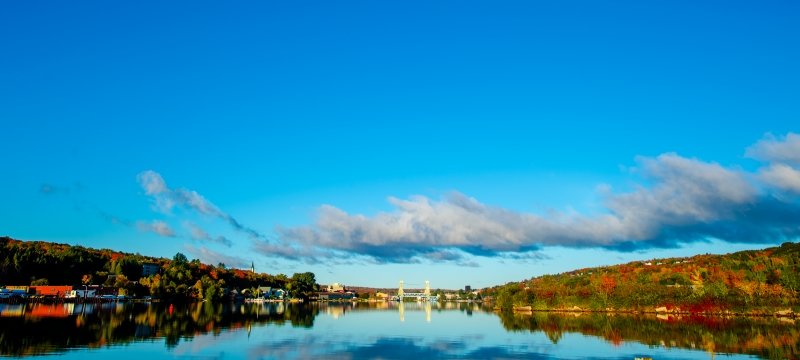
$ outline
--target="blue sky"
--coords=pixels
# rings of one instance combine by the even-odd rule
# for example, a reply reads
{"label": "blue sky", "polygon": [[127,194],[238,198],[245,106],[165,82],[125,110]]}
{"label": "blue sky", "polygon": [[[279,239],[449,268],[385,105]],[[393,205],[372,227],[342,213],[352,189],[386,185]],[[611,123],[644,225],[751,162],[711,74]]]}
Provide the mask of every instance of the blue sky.
{"label": "blue sky", "polygon": [[57,3],[7,3],[0,5],[0,182],[0,233],[24,240],[46,240],[172,257],[178,250],[203,261],[250,264],[267,273],[316,272],[319,281],[378,286],[431,281],[434,287],[486,286],[581,267],[657,257],[758,248],[798,238],[796,224],[762,219],[798,219],[797,151],[800,119],[800,57],[797,2],[504,2],[402,2],[211,3],[197,2],[110,4],[105,2]]}

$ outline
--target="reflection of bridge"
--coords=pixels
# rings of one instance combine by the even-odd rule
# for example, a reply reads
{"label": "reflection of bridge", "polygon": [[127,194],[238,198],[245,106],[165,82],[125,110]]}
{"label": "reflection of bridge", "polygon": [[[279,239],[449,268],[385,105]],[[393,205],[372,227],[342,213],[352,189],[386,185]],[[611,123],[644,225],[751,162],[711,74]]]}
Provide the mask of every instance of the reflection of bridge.
{"label": "reflection of bridge", "polygon": [[[432,303],[430,302],[425,302],[424,305],[425,316],[426,322],[430,323],[431,321],[431,317]],[[401,301],[400,303],[399,301],[398,309],[400,317],[400,321],[403,322],[405,321],[405,303]],[[418,305],[423,305],[419,303],[416,304],[412,303],[413,304],[409,304],[409,306]]]}
{"label": "reflection of bridge", "polygon": [[431,295],[430,286],[430,282],[426,280],[425,285],[423,292],[404,292],[404,281],[400,280],[397,294],[398,300],[402,302],[406,298],[410,298],[415,299],[419,301],[438,301],[438,296],[434,295]]}

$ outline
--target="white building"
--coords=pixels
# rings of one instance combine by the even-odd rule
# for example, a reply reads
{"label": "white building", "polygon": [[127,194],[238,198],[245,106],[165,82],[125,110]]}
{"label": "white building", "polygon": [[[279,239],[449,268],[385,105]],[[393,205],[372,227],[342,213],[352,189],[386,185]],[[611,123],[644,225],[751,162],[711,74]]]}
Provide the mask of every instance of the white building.
{"label": "white building", "polygon": [[69,292],[64,296],[67,298],[91,298],[95,297],[96,293],[96,289],[90,289],[88,290],[73,290]]}
{"label": "white building", "polygon": [[326,291],[330,293],[337,292],[345,292],[345,287],[343,284],[337,283],[333,283],[335,284],[329,285],[328,284],[327,289]]}

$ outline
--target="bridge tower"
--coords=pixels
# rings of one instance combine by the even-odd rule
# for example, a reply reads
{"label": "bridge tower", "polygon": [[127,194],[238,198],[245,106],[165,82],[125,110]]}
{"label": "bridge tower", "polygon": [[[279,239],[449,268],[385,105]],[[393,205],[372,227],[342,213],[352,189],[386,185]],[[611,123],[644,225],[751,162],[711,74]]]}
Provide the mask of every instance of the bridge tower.
{"label": "bridge tower", "polygon": [[431,295],[430,288],[430,283],[427,279],[425,282],[424,296],[429,296]]}
{"label": "bridge tower", "polygon": [[404,281],[402,280],[399,281],[399,286],[397,296],[401,298],[401,301],[404,294],[404,288],[403,290],[404,285]]}

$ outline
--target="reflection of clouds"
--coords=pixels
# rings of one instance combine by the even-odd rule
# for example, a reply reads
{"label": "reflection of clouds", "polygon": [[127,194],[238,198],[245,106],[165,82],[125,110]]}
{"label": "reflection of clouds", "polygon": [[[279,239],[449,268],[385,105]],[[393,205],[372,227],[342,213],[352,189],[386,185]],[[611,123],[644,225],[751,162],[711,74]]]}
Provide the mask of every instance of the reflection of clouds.
{"label": "reflection of clouds", "polygon": [[470,349],[469,345],[475,340],[477,336],[467,336],[450,340],[438,339],[428,343],[422,338],[388,337],[380,337],[368,344],[351,344],[343,346],[339,343],[331,342],[316,336],[306,336],[301,338],[291,339],[286,339],[272,343],[265,343],[256,348],[251,348],[248,354],[248,359],[261,359],[284,358],[307,359],[317,358],[334,359],[401,359],[405,360],[414,359],[553,359],[554,357],[543,352],[533,352],[525,348],[514,348],[498,346],[479,347]]}
{"label": "reflection of clouds", "polygon": [[250,348],[247,355],[247,359],[273,359],[277,358],[308,359],[316,358],[335,359],[364,359],[368,358],[393,359],[501,359],[505,358],[528,359],[549,359],[553,357],[542,352],[536,352],[526,346],[519,347],[483,346],[476,347],[472,345],[483,340],[483,335],[470,335],[449,339],[436,339],[430,342],[423,338],[393,337],[377,337],[370,339],[370,343],[356,343],[347,337],[307,335],[298,337],[264,342],[259,345]]}
{"label": "reflection of clouds", "polygon": [[324,351],[332,344],[318,336],[309,334],[310,335],[301,336],[274,341],[273,342],[267,341],[263,342],[259,345],[250,347],[247,352],[247,359],[287,359],[289,358],[300,359],[321,358],[319,357],[329,358]]}
{"label": "reflection of clouds", "polygon": [[239,335],[234,332],[225,331],[214,335],[196,336],[189,342],[181,342],[174,350],[175,355],[181,356],[188,354],[195,354],[207,349],[215,347],[221,342],[228,342],[236,339]]}
{"label": "reflection of clouds", "polygon": [[463,341],[449,341],[442,339],[433,341],[429,346],[430,348],[440,352],[452,352],[464,350],[466,347],[466,343]]}

